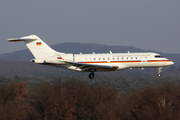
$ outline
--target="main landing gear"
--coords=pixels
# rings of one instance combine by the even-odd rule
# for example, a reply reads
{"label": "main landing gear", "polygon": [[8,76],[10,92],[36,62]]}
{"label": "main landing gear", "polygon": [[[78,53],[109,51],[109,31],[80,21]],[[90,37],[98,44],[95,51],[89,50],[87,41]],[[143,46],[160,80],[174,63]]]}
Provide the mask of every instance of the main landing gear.
{"label": "main landing gear", "polygon": [[93,79],[95,75],[94,74],[93,72],[89,74],[89,78],[92,79]]}
{"label": "main landing gear", "polygon": [[158,70],[158,75],[156,76],[161,77],[162,67],[159,67]]}

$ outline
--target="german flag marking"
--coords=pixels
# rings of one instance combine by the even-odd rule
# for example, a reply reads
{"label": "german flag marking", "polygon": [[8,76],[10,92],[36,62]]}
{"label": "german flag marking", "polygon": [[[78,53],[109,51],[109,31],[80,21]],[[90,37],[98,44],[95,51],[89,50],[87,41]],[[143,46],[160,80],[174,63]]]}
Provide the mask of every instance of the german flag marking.
{"label": "german flag marking", "polygon": [[36,44],[37,46],[41,46],[41,42],[37,42]]}

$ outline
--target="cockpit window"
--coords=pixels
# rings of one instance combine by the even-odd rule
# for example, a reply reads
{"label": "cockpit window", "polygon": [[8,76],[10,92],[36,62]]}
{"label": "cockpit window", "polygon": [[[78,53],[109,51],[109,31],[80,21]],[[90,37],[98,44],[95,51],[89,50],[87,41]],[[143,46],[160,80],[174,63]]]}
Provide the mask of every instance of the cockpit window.
{"label": "cockpit window", "polygon": [[155,58],[162,58],[164,56],[156,55],[155,54]]}

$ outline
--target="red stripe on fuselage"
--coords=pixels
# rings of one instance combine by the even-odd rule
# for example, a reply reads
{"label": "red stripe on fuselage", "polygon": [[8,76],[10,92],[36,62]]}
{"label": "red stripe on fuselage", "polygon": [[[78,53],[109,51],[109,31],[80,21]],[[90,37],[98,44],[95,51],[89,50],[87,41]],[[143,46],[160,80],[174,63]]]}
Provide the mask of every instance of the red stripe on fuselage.
{"label": "red stripe on fuselage", "polygon": [[173,62],[170,60],[147,60],[147,62]]}
{"label": "red stripe on fuselage", "polygon": [[110,62],[106,61],[96,61],[94,62],[78,62],[81,63],[89,64],[94,63],[133,63],[142,62],[140,61],[108,61]]}
{"label": "red stripe on fuselage", "polygon": [[[89,64],[100,63],[139,63],[143,61],[109,61],[110,62],[106,61],[96,61],[94,62],[78,62],[81,63]],[[171,62],[171,60],[147,60],[147,62]],[[145,62],[143,62],[143,63],[144,63]]]}

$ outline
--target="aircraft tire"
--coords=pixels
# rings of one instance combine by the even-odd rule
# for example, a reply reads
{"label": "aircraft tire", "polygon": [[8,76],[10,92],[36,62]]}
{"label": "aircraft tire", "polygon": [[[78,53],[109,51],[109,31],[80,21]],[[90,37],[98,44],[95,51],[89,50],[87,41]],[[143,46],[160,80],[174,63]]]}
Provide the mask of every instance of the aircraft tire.
{"label": "aircraft tire", "polygon": [[89,76],[90,79],[93,79],[95,75],[93,74],[95,73],[90,73]]}

